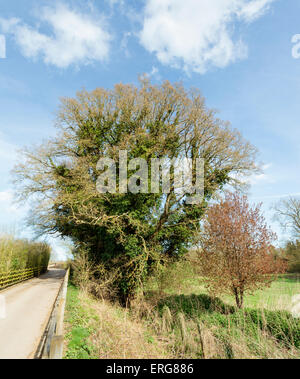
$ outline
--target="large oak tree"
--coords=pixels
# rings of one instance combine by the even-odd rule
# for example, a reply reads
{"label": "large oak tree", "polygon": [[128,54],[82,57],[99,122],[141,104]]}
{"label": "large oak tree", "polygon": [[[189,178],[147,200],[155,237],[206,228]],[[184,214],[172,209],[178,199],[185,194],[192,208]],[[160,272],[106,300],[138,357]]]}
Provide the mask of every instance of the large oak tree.
{"label": "large oak tree", "polygon": [[[31,201],[31,223],[41,233],[52,233],[71,238],[76,246],[88,250],[89,258],[96,264],[101,264],[114,273],[114,282],[118,289],[120,298],[125,302],[132,298],[149,273],[167,258],[182,256],[194,242],[199,232],[201,220],[210,198],[226,184],[235,183],[238,176],[252,173],[255,168],[255,148],[242,138],[241,134],[227,123],[217,118],[214,111],[207,108],[204,99],[197,90],[186,91],[182,85],[165,82],[161,85],[152,85],[148,80],[141,80],[140,86],[118,84],[111,90],[98,88],[91,92],[85,91],[79,92],[76,98],[62,98],[57,120],[58,135],[36,148],[29,148],[24,151],[22,161],[15,169],[16,182],[21,201]],[[97,193],[96,183],[99,173],[96,167],[99,158],[106,157],[118,160],[120,150],[128,150],[128,159],[139,157],[146,159],[150,166],[151,158],[191,158],[194,162],[199,156],[205,160],[205,188],[203,201],[195,205],[188,205],[185,198],[172,187],[170,193],[106,194]]]}

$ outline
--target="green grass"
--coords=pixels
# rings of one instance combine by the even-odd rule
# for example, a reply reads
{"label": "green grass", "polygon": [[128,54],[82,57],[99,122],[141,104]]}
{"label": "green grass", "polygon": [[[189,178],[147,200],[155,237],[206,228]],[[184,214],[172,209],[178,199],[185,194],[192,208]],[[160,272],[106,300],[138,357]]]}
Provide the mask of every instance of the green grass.
{"label": "green grass", "polygon": [[[244,305],[247,308],[275,310],[290,310],[292,304],[291,300],[294,295],[300,294],[300,274],[287,274],[285,275],[281,275],[277,280],[273,282],[269,288],[267,287],[262,290],[257,291],[253,294],[245,294]],[[175,264],[171,271],[166,272],[166,275],[158,281],[155,279],[149,282],[147,290],[160,290],[166,294],[172,295],[179,294],[189,295],[194,294],[196,295],[207,294],[207,291],[202,282],[200,277],[195,274],[189,263],[181,264]],[[235,304],[233,296],[222,295],[221,300],[231,305]]]}
{"label": "green grass", "polygon": [[139,299],[130,311],[108,302],[96,300],[79,291],[73,286],[69,286],[66,320],[68,326],[66,358],[74,359],[79,358],[193,358],[220,358],[225,359],[248,358],[254,359],[261,358],[300,358],[300,319],[294,319],[289,312],[293,295],[300,294],[300,286],[299,277],[291,275],[283,275],[268,288],[246,296],[244,310],[237,310],[232,297],[213,298],[208,295],[199,278],[188,265],[176,265],[159,278],[152,278],[144,290],[145,296]]}
{"label": "green grass", "polygon": [[[258,291],[252,295],[246,295],[245,300],[245,307],[256,308],[263,308],[273,310],[290,310],[291,306],[291,300],[293,296],[300,293],[300,277],[296,277],[292,278],[287,275],[286,277],[283,276],[272,283],[270,288],[266,288],[262,290]],[[229,301],[228,297],[226,300]]]}
{"label": "green grass", "polygon": [[175,264],[165,275],[149,280],[146,296],[147,300],[155,304],[158,313],[148,322],[157,325],[156,329],[166,336],[173,337],[170,341],[169,348],[177,358],[281,358],[300,358],[300,320],[293,318],[290,312],[293,296],[300,293],[300,285],[299,276],[293,275],[281,275],[270,287],[245,296],[245,305],[243,310],[236,310],[233,296],[210,297],[202,283],[201,278],[196,275],[191,266],[187,263]]}
{"label": "green grass", "polygon": [[69,285],[68,290],[66,311],[65,318],[65,327],[67,332],[65,338],[65,353],[64,357],[67,359],[93,359],[97,358],[110,359],[124,359],[160,358],[164,357],[164,353],[154,335],[152,335],[152,330],[147,328],[145,324],[130,317],[129,311],[116,304],[112,304],[108,302],[96,300],[92,298],[85,292],[80,291],[72,285]]}
{"label": "green grass", "polygon": [[65,338],[67,346],[65,357],[67,359],[91,359],[96,358],[93,345],[89,342],[89,338],[94,331],[89,320],[97,318],[90,308],[82,306],[79,297],[79,290],[69,283],[68,289],[66,310],[65,317],[65,322],[67,326],[67,333]]}
{"label": "green grass", "polygon": [[[274,311],[246,308],[242,310],[238,310],[234,307],[225,303],[221,299],[211,297],[203,294],[201,295],[172,295],[164,298],[158,303],[159,315],[163,319],[166,308],[170,309],[172,317],[171,330],[179,335],[182,327],[176,321],[176,316],[181,314],[186,323],[190,322],[195,325],[203,324],[208,328],[215,329],[214,335],[218,337],[226,335],[228,340],[235,335],[242,332],[252,343],[260,338],[264,333],[270,337],[277,345],[287,349],[293,348],[300,349],[300,322],[292,317],[290,313],[286,311]],[[226,357],[231,358],[232,353]],[[261,351],[261,355],[264,355]]]}

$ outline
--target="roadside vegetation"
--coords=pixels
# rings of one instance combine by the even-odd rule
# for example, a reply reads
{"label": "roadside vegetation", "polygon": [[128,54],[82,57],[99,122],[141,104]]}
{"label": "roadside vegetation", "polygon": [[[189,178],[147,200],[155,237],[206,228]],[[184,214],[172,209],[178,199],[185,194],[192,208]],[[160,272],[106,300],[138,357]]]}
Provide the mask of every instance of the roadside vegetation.
{"label": "roadside vegetation", "polygon": [[251,207],[246,196],[235,193],[226,193],[224,198],[209,207],[203,221],[203,225],[199,241],[200,245],[195,265],[199,266],[200,272],[205,281],[206,287],[212,296],[226,294],[234,296],[237,308],[243,308],[245,293],[252,293],[256,290],[269,286],[276,277],[276,274],[286,272],[287,265],[284,259],[273,254],[272,244],[276,239],[276,235],[267,225],[259,204]]}
{"label": "roadside vegetation", "polygon": [[[154,271],[165,265],[163,261],[184,256],[199,238],[200,224],[210,200],[217,194],[221,194],[226,185],[239,185],[238,177],[249,175],[258,171],[256,163],[256,148],[228,123],[219,119],[214,110],[208,108],[202,95],[195,89],[185,89],[182,84],[165,81],[159,85],[155,85],[145,78],[140,80],[139,86],[118,84],[112,89],[97,88],[93,91],[80,91],[75,98],[62,98],[57,119],[57,135],[39,146],[26,149],[23,153],[21,163],[14,170],[16,186],[21,203],[30,201],[31,212],[30,223],[41,233],[55,233],[71,239],[76,247],[74,254],[87,256],[91,264],[98,266],[93,278],[105,278],[123,306],[128,306],[135,298],[140,288]],[[185,184],[176,179],[173,161],[184,159],[190,160],[194,169],[197,165],[197,159],[202,157],[204,165],[204,196],[191,205]],[[168,191],[164,191],[167,175],[158,175],[152,187],[151,175],[141,174],[141,157],[147,168],[144,173],[148,174],[163,167],[170,175],[167,185]],[[117,168],[125,164],[126,181]],[[195,188],[197,182],[196,170],[192,171],[192,183]]]}
{"label": "roadside vegetation", "polygon": [[66,317],[66,325],[67,333],[65,358],[76,358],[202,358],[208,359],[217,358],[227,359],[250,358],[256,359],[267,358],[300,358],[300,320],[291,316],[292,297],[300,293],[300,275],[283,275],[273,282],[270,287],[245,296],[243,309],[239,310],[235,306],[235,301],[232,296],[224,295],[219,298],[214,298],[209,295],[205,287],[205,283],[198,273],[192,261],[188,260],[171,264],[165,272],[149,279],[143,291],[128,310],[114,300],[96,298],[83,289],[79,290],[73,286],[69,287]]}
{"label": "roadside vegetation", "polygon": [[223,200],[210,206],[204,217],[200,247],[190,251],[183,258],[171,261],[159,270],[153,273],[143,285],[128,309],[120,306],[117,294],[105,287],[106,281],[100,278],[95,281],[95,273],[100,272],[84,254],[76,258],[73,264],[72,280],[77,286],[77,306],[72,310],[72,300],[68,301],[68,311],[85,324],[84,329],[78,329],[71,317],[67,317],[68,338],[66,349],[66,357],[79,358],[83,355],[89,358],[150,358],[154,357],[179,358],[223,359],[256,358],[276,358],[281,359],[300,358],[300,306],[296,313],[292,309],[294,296],[300,294],[300,276],[296,274],[279,274],[286,271],[287,261],[273,251],[272,242],[275,236],[267,227],[259,207],[250,207],[245,196],[234,194],[227,194]]}
{"label": "roadside vegetation", "polygon": [[12,235],[6,234],[8,235],[0,235],[0,273],[6,273],[11,271],[31,268],[42,267],[47,267],[50,257],[50,247],[46,243],[40,242],[34,242],[23,239],[17,239]]}
{"label": "roadside vegetation", "polygon": [[[291,276],[278,279],[278,275],[298,269],[298,246],[283,251],[274,247],[276,236],[267,226],[259,205],[252,207],[241,191],[246,183],[246,177],[258,172],[256,148],[228,123],[218,119],[215,111],[206,107],[205,100],[197,89],[185,89],[182,84],[172,84],[167,81],[155,86],[145,77],[140,79],[139,86],[118,84],[112,89],[97,88],[93,91],[80,91],[75,98],[62,98],[57,118],[57,135],[39,146],[24,149],[21,161],[13,170],[20,203],[30,202],[31,213],[28,222],[41,234],[55,234],[71,240],[73,244],[72,284],[69,291],[66,319],[67,337],[66,358],[294,358],[299,356],[299,319],[293,317],[289,309],[293,294],[299,294],[299,280]],[[280,204],[284,221],[295,224],[294,232],[300,231],[299,202]],[[187,164],[179,170],[174,162],[184,160],[193,168],[188,185],[181,180],[187,173]],[[203,181],[203,194],[198,197],[201,185],[199,175]],[[205,169],[198,167],[200,157]],[[285,298],[281,306],[276,301]],[[156,170],[155,180],[150,179]]]}
{"label": "roadside vegetation", "polygon": [[99,301],[91,297],[86,291],[80,290],[71,284],[68,289],[67,304],[65,318],[66,333],[65,354],[65,359],[133,359],[164,358],[167,354],[159,340],[147,326],[144,320],[139,320],[118,304],[114,304],[108,301]]}

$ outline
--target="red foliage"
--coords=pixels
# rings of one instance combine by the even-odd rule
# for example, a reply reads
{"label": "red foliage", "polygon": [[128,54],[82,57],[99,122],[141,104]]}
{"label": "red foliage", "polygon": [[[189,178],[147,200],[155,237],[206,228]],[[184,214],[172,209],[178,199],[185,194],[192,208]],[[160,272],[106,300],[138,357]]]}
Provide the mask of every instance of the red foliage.
{"label": "red foliage", "polygon": [[242,308],[244,295],[246,291],[252,292],[270,284],[275,278],[273,274],[284,272],[286,268],[283,260],[274,258],[272,252],[272,242],[276,239],[276,235],[267,226],[264,218],[261,214],[261,204],[251,208],[246,197],[236,193],[227,193],[225,199],[209,208],[204,224],[204,231],[202,241],[202,248],[199,253],[201,272],[208,288],[213,293],[229,293],[235,296],[237,307]]}

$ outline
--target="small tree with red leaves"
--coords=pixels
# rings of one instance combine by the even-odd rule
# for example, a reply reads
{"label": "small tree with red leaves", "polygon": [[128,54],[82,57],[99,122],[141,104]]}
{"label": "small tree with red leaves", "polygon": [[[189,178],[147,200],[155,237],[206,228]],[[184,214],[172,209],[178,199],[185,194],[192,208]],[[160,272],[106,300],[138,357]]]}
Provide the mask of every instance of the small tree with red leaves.
{"label": "small tree with red leaves", "polygon": [[257,290],[269,285],[276,278],[274,274],[286,271],[285,263],[280,259],[275,259],[271,253],[272,243],[277,237],[267,226],[265,220],[261,213],[261,204],[251,208],[246,197],[236,193],[228,193],[223,201],[210,207],[204,221],[204,231],[201,240],[201,248],[199,252],[200,271],[203,276],[208,290],[215,295],[225,293],[235,296],[237,308],[243,308],[244,293],[248,292],[252,293]]}

